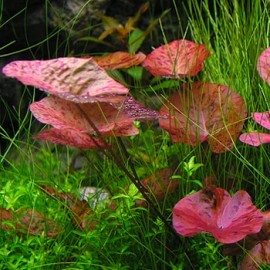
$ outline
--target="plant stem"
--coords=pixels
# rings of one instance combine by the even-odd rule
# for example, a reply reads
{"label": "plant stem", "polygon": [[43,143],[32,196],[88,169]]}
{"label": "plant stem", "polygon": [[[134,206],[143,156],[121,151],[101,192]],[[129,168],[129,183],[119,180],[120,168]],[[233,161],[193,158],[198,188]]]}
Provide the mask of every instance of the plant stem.
{"label": "plant stem", "polygon": [[[101,134],[96,126],[93,122],[88,116],[81,108],[78,104],[78,107],[96,133],[98,137],[104,144],[109,153],[114,160],[115,163],[128,177],[141,193],[146,201],[150,207],[154,212],[162,221],[167,228],[174,234],[178,236],[174,230],[173,228],[162,214],[154,204],[147,194],[148,190],[142,185],[140,179],[139,179],[134,166],[131,162],[131,168],[133,175],[131,174],[122,161],[115,153],[110,145],[103,139]],[[99,145],[99,144],[95,139],[92,134],[89,134],[89,135],[96,145],[106,156],[110,158],[110,156],[106,152],[103,147]],[[129,158],[129,155],[122,141],[122,140],[119,139],[118,141],[123,152],[126,157]]]}

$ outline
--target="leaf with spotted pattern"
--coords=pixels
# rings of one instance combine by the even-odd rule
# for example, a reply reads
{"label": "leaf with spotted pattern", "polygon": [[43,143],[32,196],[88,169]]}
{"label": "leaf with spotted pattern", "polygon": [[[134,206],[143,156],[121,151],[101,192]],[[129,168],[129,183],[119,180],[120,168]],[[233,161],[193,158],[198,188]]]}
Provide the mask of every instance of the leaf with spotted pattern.
{"label": "leaf with spotted pattern", "polygon": [[243,127],[244,121],[246,117],[246,106],[242,97],[227,86],[209,83],[197,82],[183,84],[182,90],[172,95],[163,105],[160,110],[161,115],[170,115],[170,118],[159,118],[159,123],[161,127],[169,132],[174,142],[182,142],[190,145],[195,146],[207,140],[209,142],[211,150],[216,153],[224,152],[232,148],[234,142],[238,137]]}
{"label": "leaf with spotted pattern", "polygon": [[263,223],[263,217],[259,210],[253,205],[250,197],[246,191],[242,190],[237,192],[231,197],[226,190],[212,186],[213,187],[207,187],[198,192],[187,196],[179,201],[173,208],[173,226],[178,233],[184,236],[191,236],[203,232],[211,233],[220,243],[233,243],[243,239],[246,235],[256,233],[261,230]]}
{"label": "leaf with spotted pattern", "polygon": [[73,102],[65,100],[55,96],[49,96],[38,102],[35,102],[30,105],[30,109],[33,114],[40,122],[51,125],[56,129],[65,130],[72,130],[75,132],[86,134],[88,133],[95,134],[95,130],[91,123],[93,123],[102,136],[129,136],[138,134],[138,130],[133,124],[134,119],[127,116],[127,114],[120,111],[113,106],[107,103],[89,103],[77,104]]}
{"label": "leaf with spotted pattern", "polygon": [[210,51],[203,45],[194,43],[188,40],[174,40],[174,41],[159,47],[154,50],[149,54],[146,57],[142,64],[142,66],[150,71],[153,76],[161,76],[166,77],[179,78],[187,76],[194,76],[201,70],[203,66],[202,64],[204,60],[210,56]]}
{"label": "leaf with spotted pattern", "polygon": [[19,61],[15,61],[8,64],[1,70],[6,76],[16,78],[24,84],[33,86],[39,88],[44,91],[70,101],[81,103],[101,101],[116,103],[122,100],[122,96],[128,94],[128,89],[108,76],[104,69],[103,69],[91,58],[86,59],[70,57],[68,58],[59,58],[48,60]]}

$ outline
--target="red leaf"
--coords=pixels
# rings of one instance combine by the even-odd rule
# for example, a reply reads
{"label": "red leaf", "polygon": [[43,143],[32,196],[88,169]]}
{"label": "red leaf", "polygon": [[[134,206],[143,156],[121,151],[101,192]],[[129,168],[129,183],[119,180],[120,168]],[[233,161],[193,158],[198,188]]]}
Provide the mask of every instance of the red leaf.
{"label": "red leaf", "polygon": [[224,189],[213,187],[207,187],[199,191],[182,199],[173,207],[173,226],[178,233],[184,236],[191,236],[201,232],[207,232],[212,234],[219,242],[226,243],[233,243],[242,239],[247,235],[259,232],[262,227],[263,221],[262,213],[252,204],[251,199],[247,192],[242,190],[235,193],[233,197],[230,197],[229,193]]}
{"label": "red leaf", "polygon": [[[149,194],[147,195],[152,196],[158,201],[163,199],[168,195],[174,191],[179,184],[179,179],[170,179],[173,173],[172,169],[170,168],[162,168],[164,169],[160,169],[153,174],[150,175],[141,181],[141,184],[148,190]],[[142,206],[145,207],[147,202],[139,200],[135,202],[138,206]]]}
{"label": "red leaf", "polygon": [[[239,137],[240,141],[249,145],[256,146],[260,146],[261,144],[270,143],[270,134],[263,133],[259,132],[248,132],[250,133],[245,133],[243,134]],[[252,117],[257,123],[265,128],[270,130],[270,112],[254,112],[253,114],[252,112]]]}
{"label": "red leaf", "polygon": [[163,115],[169,114],[171,117],[167,119],[161,118],[159,120],[160,126],[169,132],[174,142],[182,142],[196,147],[200,143],[207,140],[210,145],[210,149],[214,152],[218,153],[227,151],[233,147],[233,142],[238,138],[239,134],[243,127],[244,120],[246,116],[246,108],[243,98],[226,86],[215,84],[199,82],[183,84],[183,92],[173,94],[159,111]]}
{"label": "red leaf", "polygon": [[253,270],[262,269],[259,267],[263,264],[270,264],[270,240],[268,240],[256,244],[244,258],[240,266],[239,270]]}
{"label": "red leaf", "polygon": [[266,81],[270,86],[270,47],[268,48],[262,52],[258,59],[257,64],[257,69],[262,79]]}
{"label": "red leaf", "polygon": [[99,57],[93,57],[93,58],[100,67],[111,70],[118,69],[127,68],[138,65],[144,60],[146,56],[142,53],[140,52],[137,54],[131,54],[127,52],[118,51],[118,52],[111,53],[111,54]]}
{"label": "red leaf", "polygon": [[270,130],[270,112],[254,112],[253,114],[252,112],[252,117],[257,123],[265,128]]}
{"label": "red leaf", "polygon": [[46,186],[41,186],[41,190],[53,196],[54,198],[59,200],[65,203],[68,208],[71,212],[71,220],[73,224],[76,228],[83,229],[94,230],[97,222],[93,214],[94,214],[93,210],[85,200],[79,200],[73,193],[67,192],[69,193],[63,192],[58,192],[54,189],[52,187]]}
{"label": "red leaf", "polygon": [[263,133],[257,132],[251,132],[247,133],[244,133],[240,135],[239,140],[244,143],[249,145],[254,146],[256,147],[262,145],[260,144],[270,143],[270,134]]}
{"label": "red leaf", "polygon": [[104,147],[104,143],[99,139],[95,137],[95,142],[93,141],[89,135],[74,130],[68,129],[60,129],[53,128],[42,131],[39,135],[35,136],[34,135],[34,139],[43,140],[51,142],[56,144],[60,144],[64,145],[73,146],[83,149],[99,149],[99,147]]}
{"label": "red leaf", "polygon": [[77,132],[94,134],[96,132],[91,125],[89,120],[91,120],[99,131],[102,136],[109,136],[113,135],[118,136],[129,136],[138,134],[138,130],[133,124],[134,119],[130,118],[125,112],[120,111],[108,103],[89,103],[77,104],[70,101],[64,100],[55,96],[49,96],[38,102],[35,102],[30,105],[30,109],[33,114],[40,122],[51,125],[57,129],[63,130],[68,129]]}
{"label": "red leaf", "polygon": [[1,224],[0,228],[11,231],[15,231],[20,234],[22,233],[26,234],[27,233],[33,235],[39,235],[45,231],[47,237],[56,238],[60,232],[59,226],[56,222],[40,213],[31,209],[22,209],[16,213],[11,210],[7,210],[2,208],[0,210],[0,220]]}
{"label": "red leaf", "polygon": [[144,68],[149,69],[152,75],[155,76],[173,77],[177,78],[187,76],[192,76],[197,74],[202,68],[202,63],[206,58],[210,56],[209,50],[203,45],[197,44],[187,40],[175,40],[171,42],[156,49],[147,56],[142,65]]}
{"label": "red leaf", "polygon": [[69,57],[71,58],[59,58],[50,60],[18,61],[11,62],[2,69],[3,73],[7,76],[16,78],[24,84],[33,86],[41,89],[49,93],[65,99],[80,103],[100,101],[113,102],[117,102],[121,101],[122,97],[121,95],[125,95],[128,93],[128,89],[108,76],[106,72],[100,67],[96,63],[92,58],[86,59]]}
{"label": "red leaf", "polygon": [[124,102],[120,105],[120,110],[121,108],[122,112],[126,114],[127,116],[136,120],[142,120],[151,121],[160,118],[168,118],[161,115],[159,112],[145,107],[139,102],[133,98],[131,97],[127,97]]}

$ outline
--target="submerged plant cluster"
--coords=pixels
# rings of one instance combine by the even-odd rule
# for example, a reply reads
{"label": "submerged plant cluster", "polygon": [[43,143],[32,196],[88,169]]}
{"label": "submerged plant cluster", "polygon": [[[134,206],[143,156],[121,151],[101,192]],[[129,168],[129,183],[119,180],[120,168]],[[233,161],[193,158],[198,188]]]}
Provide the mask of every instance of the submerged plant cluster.
{"label": "submerged plant cluster", "polygon": [[[244,98],[228,86],[215,83],[194,80],[195,76],[203,69],[203,63],[210,55],[209,49],[204,45],[184,39],[172,41],[157,48],[147,55],[141,52],[131,53],[120,51],[97,57],[65,57],[48,60],[16,61],[7,64],[2,71],[6,76],[15,78],[24,84],[36,87],[50,95],[30,105],[30,110],[39,122],[52,126],[33,137],[36,139],[98,152],[111,160],[118,166],[119,170],[133,182],[124,188],[135,197],[135,206],[153,211],[167,229],[186,237],[205,232],[212,234],[217,241],[224,244],[224,254],[234,256],[242,251],[240,246],[248,250],[240,263],[240,269],[258,269],[261,265],[270,263],[270,249],[269,212],[257,209],[247,191],[241,189],[233,194],[221,187],[217,186],[216,179],[206,175],[205,186],[179,199],[172,209],[170,220],[162,214],[158,203],[177,189],[182,179],[169,168],[162,168],[143,180],[139,179],[135,167],[131,164],[129,169],[121,160],[114,149],[115,144],[119,145],[123,154],[127,160],[131,159],[132,150],[127,149],[121,137],[128,137],[132,141],[136,135],[145,132],[139,123],[153,123],[152,129],[169,134],[171,143],[181,143],[194,147],[204,142],[205,150],[220,155],[233,150],[236,144],[242,143],[257,147],[270,141],[270,134],[259,132],[246,132],[242,133],[248,112]],[[56,238],[64,229],[53,219],[48,220],[44,214],[34,210],[23,209],[18,212],[6,209],[1,209],[1,229],[12,230],[37,235],[46,230],[46,237]],[[158,99],[159,109],[145,106],[141,94],[130,90],[121,78],[114,76],[114,70],[131,70],[135,67],[160,81],[177,83],[168,97],[152,92],[149,99]],[[86,200],[77,198],[74,193],[60,192],[49,186],[44,185],[39,188],[52,198],[67,204],[73,214],[71,222],[81,230],[94,231],[98,224],[97,212]],[[257,69],[261,78],[270,85],[270,47],[259,56]],[[262,127],[270,130],[270,112],[252,112],[251,116]],[[116,212],[121,206],[116,198],[109,200],[108,208]],[[105,213],[102,218],[108,218]]]}

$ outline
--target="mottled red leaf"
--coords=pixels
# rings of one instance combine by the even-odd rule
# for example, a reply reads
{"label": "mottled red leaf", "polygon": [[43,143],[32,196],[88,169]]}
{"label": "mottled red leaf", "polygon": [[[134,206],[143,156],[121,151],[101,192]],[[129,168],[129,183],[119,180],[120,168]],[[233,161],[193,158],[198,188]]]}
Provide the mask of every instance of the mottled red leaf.
{"label": "mottled red leaf", "polygon": [[165,117],[160,114],[159,112],[145,107],[139,102],[133,98],[129,96],[130,97],[125,98],[124,102],[119,106],[119,107],[123,113],[125,113],[127,116],[136,120],[149,121],[150,121],[161,118],[167,118],[165,115]]}
{"label": "mottled red leaf", "polygon": [[42,140],[50,142],[57,144],[59,144],[77,147],[83,149],[96,149],[103,148],[104,146],[104,142],[97,138],[94,138],[94,140],[88,135],[78,131],[70,129],[60,129],[52,128],[43,131],[34,137],[34,139]]}
{"label": "mottled red leaf", "polygon": [[157,48],[146,57],[142,64],[143,67],[150,70],[151,74],[154,76],[159,76],[179,78],[180,77],[197,75],[196,74],[202,69],[203,65],[202,64],[205,59],[210,56],[209,50],[203,45],[197,44],[187,40],[176,40]]}
{"label": "mottled red leaf", "polygon": [[159,118],[159,122],[161,127],[169,132],[174,142],[182,142],[196,147],[200,143],[207,140],[210,145],[210,149],[214,152],[218,153],[227,151],[233,147],[233,143],[238,137],[243,127],[244,120],[246,117],[246,107],[243,98],[226,86],[215,84],[198,82],[188,83],[183,85],[183,90],[170,96],[168,100],[159,111],[163,115],[169,114],[171,117],[167,119]]}
{"label": "mottled red leaf", "polygon": [[268,48],[262,52],[258,59],[257,64],[257,69],[259,73],[263,80],[267,81],[267,82],[270,86],[270,47]]}
{"label": "mottled red leaf", "polygon": [[109,136],[113,135],[118,136],[129,136],[138,134],[138,130],[133,124],[134,119],[130,118],[125,112],[120,111],[108,103],[87,103],[79,104],[59,98],[55,96],[49,96],[38,102],[35,102],[30,105],[30,109],[33,114],[40,122],[51,125],[55,128],[60,130],[64,129],[73,130],[77,132],[94,134],[95,130],[91,125],[90,121],[94,123],[95,126],[99,131],[102,136]]}
{"label": "mottled red leaf", "polygon": [[239,270],[253,270],[262,269],[259,267],[263,265],[261,264],[270,264],[270,240],[266,240],[268,241],[263,241],[258,243],[247,253],[242,262],[240,266]]}
{"label": "mottled red leaf", "polygon": [[201,232],[207,232],[212,234],[219,242],[226,243],[233,243],[243,239],[246,235],[256,233],[261,230],[263,223],[263,217],[259,210],[253,205],[250,197],[247,192],[242,190],[237,192],[231,197],[227,191],[223,189],[214,187],[206,187],[200,191],[187,196],[179,201],[173,208],[173,226],[178,233],[184,236],[191,236]]}
{"label": "mottled red leaf", "polygon": [[53,238],[57,237],[61,230],[58,224],[54,221],[43,214],[31,209],[22,209],[16,212],[11,211],[13,210],[8,210],[1,208],[0,211],[0,228],[11,231],[15,231],[16,233],[23,234],[39,235],[45,232],[46,236]]}
{"label": "mottled red leaf", "polygon": [[59,192],[52,188],[53,187],[45,186],[41,186],[41,190],[48,194],[52,196],[56,199],[64,203],[68,208],[71,213],[71,220],[75,227],[81,229],[86,229],[91,230],[95,229],[97,222],[94,216],[94,213],[92,209],[89,205],[87,201],[78,199],[73,193],[69,192]]}
{"label": "mottled red leaf", "polygon": [[[157,170],[154,174],[150,175],[141,181],[141,183],[148,191],[148,195],[154,197],[157,201],[164,199],[166,195],[168,195],[174,191],[179,184],[179,179],[171,179],[173,172],[171,168],[165,168]],[[136,200],[136,205],[145,207],[147,205],[145,201],[140,200]]]}
{"label": "mottled red leaf", "polygon": [[118,69],[127,68],[138,65],[144,60],[146,56],[141,52],[140,52],[136,54],[131,54],[127,52],[118,51],[118,52],[111,53],[111,54],[99,57],[93,57],[93,58],[99,66],[105,69],[111,70]]}
{"label": "mottled red leaf", "polygon": [[11,62],[4,67],[2,71],[7,76],[16,78],[24,84],[33,86],[41,89],[42,90],[65,99],[80,103],[100,101],[113,102],[117,102],[121,101],[122,95],[126,95],[128,93],[128,89],[108,76],[106,72],[100,67],[96,63],[92,58],[86,59],[69,57],[71,58],[60,58],[49,60],[17,61]]}

